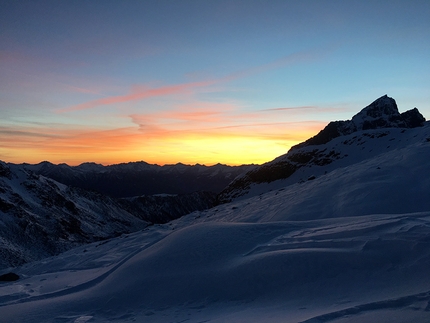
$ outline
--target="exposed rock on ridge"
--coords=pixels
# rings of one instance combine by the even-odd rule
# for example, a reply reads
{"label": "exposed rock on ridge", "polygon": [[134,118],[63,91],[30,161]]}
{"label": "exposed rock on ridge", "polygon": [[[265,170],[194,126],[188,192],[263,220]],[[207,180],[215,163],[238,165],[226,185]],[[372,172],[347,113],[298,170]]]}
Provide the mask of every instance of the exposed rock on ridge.
{"label": "exposed rock on ridge", "polygon": [[353,116],[351,120],[341,121],[335,121],[331,122],[315,136],[291,148],[294,149],[311,145],[319,145],[324,144],[337,137],[359,131],[364,130],[386,128],[412,128],[422,126],[426,120],[416,107],[403,113],[399,113],[397,105],[394,99],[385,95],[384,95],[373,102],[362,110],[357,114]]}
{"label": "exposed rock on ridge", "polygon": [[[228,202],[241,196],[246,195],[252,185],[257,184],[273,182],[277,180],[290,178],[294,174],[300,169],[309,168],[316,166],[325,166],[331,164],[340,159],[346,158],[348,155],[332,145],[327,143],[338,137],[347,136],[354,137],[344,141],[341,145],[348,145],[354,142],[357,145],[362,145],[367,139],[387,136],[389,130],[379,131],[377,129],[398,128],[414,128],[424,126],[425,119],[416,108],[407,111],[403,113],[399,113],[395,100],[385,95],[384,95],[363,109],[350,120],[344,121],[335,121],[331,122],[315,136],[291,148],[288,153],[258,167],[237,178],[219,194],[218,199],[220,203]],[[353,134],[360,131],[379,132],[377,133],[363,133],[363,138],[359,135]]]}

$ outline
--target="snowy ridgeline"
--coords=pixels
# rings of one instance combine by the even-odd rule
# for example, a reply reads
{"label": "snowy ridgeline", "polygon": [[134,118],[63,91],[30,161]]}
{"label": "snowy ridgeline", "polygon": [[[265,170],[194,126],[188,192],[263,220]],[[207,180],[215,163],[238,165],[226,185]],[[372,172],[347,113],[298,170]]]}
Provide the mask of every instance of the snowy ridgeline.
{"label": "snowy ridgeline", "polygon": [[[149,226],[138,232],[72,249],[57,256],[10,269],[20,276],[19,281],[0,284],[0,322],[292,322],[334,322],[338,323],[401,322],[430,323],[430,125],[427,121],[423,127],[404,129],[365,130],[335,138],[318,149],[333,157],[332,149],[340,153],[328,163],[319,164],[307,159],[290,177],[266,182],[249,182],[242,193],[231,202],[203,211],[196,211],[166,224]],[[299,149],[313,151],[316,146],[307,146]],[[272,163],[285,160],[284,155]]]}

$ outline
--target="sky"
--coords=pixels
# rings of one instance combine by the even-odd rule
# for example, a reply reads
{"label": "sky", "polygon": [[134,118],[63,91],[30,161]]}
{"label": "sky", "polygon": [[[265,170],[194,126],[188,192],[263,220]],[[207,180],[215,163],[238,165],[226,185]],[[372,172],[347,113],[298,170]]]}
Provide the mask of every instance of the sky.
{"label": "sky", "polygon": [[383,1],[313,0],[291,1],[225,1],[103,0],[81,1],[0,1],[0,160],[15,163],[37,163],[45,160],[73,165],[92,161],[106,165],[140,160],[159,165],[179,163],[212,165],[218,163],[233,165],[267,162],[287,152],[290,147],[314,135],[332,120],[347,120],[376,99],[385,94],[395,99],[401,112],[417,107],[426,118],[430,118],[430,0]]}

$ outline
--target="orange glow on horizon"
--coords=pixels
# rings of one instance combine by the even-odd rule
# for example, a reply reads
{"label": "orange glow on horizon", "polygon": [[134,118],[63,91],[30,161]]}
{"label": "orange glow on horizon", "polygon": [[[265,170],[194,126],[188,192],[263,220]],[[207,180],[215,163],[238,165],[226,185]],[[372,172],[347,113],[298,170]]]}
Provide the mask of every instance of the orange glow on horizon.
{"label": "orange glow on horizon", "polygon": [[316,134],[325,125],[320,122],[304,122],[289,125],[283,129],[282,125],[273,125],[269,127],[265,125],[250,125],[236,129],[235,127],[227,128],[196,130],[168,130],[154,127],[148,132],[137,130],[134,127],[104,130],[96,129],[42,129],[26,128],[19,131],[1,128],[2,137],[0,141],[0,160],[15,163],[38,163],[46,160],[56,164],[61,163],[66,163],[72,166],[78,165],[84,162],[94,162],[106,165],[140,160],[153,164],[163,165],[176,163],[213,165],[219,163],[230,165],[253,164],[262,164],[288,152],[290,147]]}

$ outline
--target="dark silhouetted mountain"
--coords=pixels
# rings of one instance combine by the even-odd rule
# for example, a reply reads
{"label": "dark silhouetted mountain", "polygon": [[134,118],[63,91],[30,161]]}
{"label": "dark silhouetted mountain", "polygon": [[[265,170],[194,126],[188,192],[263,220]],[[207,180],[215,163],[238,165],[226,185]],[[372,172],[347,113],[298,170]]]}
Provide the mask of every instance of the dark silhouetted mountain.
{"label": "dark silhouetted mountain", "polygon": [[335,121],[331,122],[315,136],[291,148],[293,149],[311,145],[319,145],[324,144],[337,137],[350,134],[359,131],[363,130],[387,128],[412,128],[422,126],[426,120],[416,108],[412,109],[400,114],[398,110],[397,105],[394,99],[385,95],[384,95],[373,102],[362,110],[351,119],[353,120],[341,121]]}
{"label": "dark silhouetted mountain", "polygon": [[55,165],[47,161],[36,165],[24,165],[29,169],[36,173],[53,179],[67,185],[95,191],[109,196],[118,198],[159,194],[188,194],[198,191],[204,191],[218,193],[223,189],[237,176],[255,167],[254,165],[232,166],[218,164],[213,166],[176,164],[162,166],[154,165],[143,162],[134,162],[107,166],[91,163],[85,163],[78,166],[69,166],[65,164]]}

